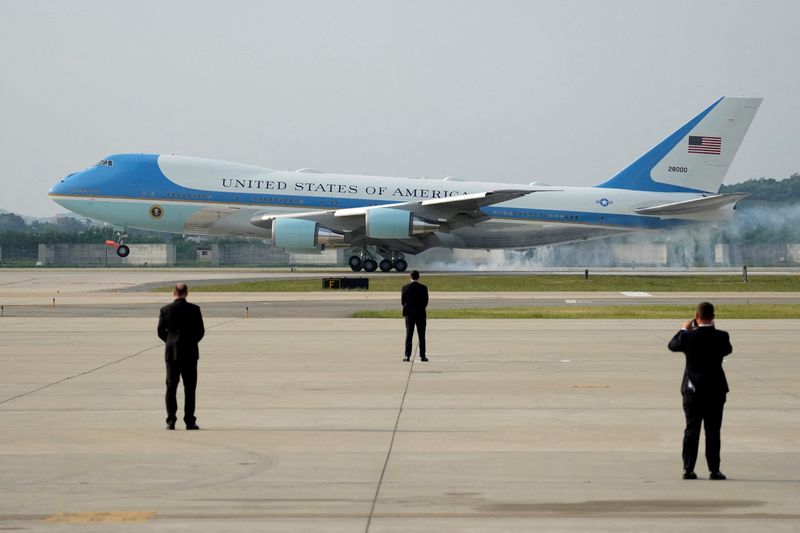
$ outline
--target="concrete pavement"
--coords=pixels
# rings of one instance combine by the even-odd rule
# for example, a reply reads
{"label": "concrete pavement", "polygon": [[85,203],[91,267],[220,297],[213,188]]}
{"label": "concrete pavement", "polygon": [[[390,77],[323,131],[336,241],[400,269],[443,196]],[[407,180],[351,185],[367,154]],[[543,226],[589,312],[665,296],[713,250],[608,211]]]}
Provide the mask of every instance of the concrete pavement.
{"label": "concrete pavement", "polygon": [[799,451],[800,367],[795,348],[798,321],[730,321],[719,325],[732,333],[735,352],[726,365],[732,388],[723,429],[723,470],[731,478],[725,482],[680,480],[681,407],[678,389],[683,359],[664,348],[676,325],[669,321],[544,321],[447,320],[430,322],[430,363],[401,363],[402,325],[394,320],[314,319],[212,319],[202,349],[198,403],[199,432],[163,430],[163,349],[154,335],[155,319],[78,318],[4,318],[0,324],[0,359],[4,376],[0,390],[0,527],[38,531],[84,531],[89,523],[103,523],[97,531],[220,531],[366,531],[374,531],[687,530],[704,524],[728,530],[791,531],[800,527],[800,455]]}

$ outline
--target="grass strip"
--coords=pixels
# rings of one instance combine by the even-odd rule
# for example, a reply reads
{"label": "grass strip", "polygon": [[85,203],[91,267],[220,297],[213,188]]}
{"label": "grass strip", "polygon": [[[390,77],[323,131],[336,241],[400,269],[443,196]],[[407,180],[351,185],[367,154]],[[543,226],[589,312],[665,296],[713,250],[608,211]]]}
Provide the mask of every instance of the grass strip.
{"label": "grass strip", "polygon": [[[676,305],[660,304],[655,305],[567,306],[533,306],[486,308],[440,309],[428,309],[428,319],[667,319],[684,320],[694,316],[695,305]],[[800,319],[800,304],[724,304],[716,307],[717,320],[736,319]],[[402,318],[400,309],[388,311],[361,311],[354,313],[353,318]]]}
{"label": "grass strip", "polygon": [[[581,292],[635,291],[650,292],[800,292],[800,275],[751,275],[745,284],[739,275],[640,276],[626,275],[596,275],[585,281],[582,275],[458,275],[436,274],[424,276],[422,280],[431,291],[452,292]],[[322,274],[319,278],[301,279],[277,279],[208,285],[196,285],[192,287],[192,292],[320,292],[328,290],[322,288]],[[370,280],[370,291],[377,292],[398,291],[408,281],[406,276],[372,276]],[[348,277],[359,277],[356,273]]]}

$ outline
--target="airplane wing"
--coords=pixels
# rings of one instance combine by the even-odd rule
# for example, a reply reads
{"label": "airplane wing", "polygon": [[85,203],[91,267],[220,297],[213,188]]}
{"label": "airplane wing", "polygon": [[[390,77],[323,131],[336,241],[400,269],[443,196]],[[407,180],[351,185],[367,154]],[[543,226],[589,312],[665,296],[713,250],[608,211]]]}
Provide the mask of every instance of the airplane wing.
{"label": "airplane wing", "polygon": [[656,206],[637,209],[635,212],[642,215],[656,215],[667,216],[686,215],[699,213],[716,209],[732,204],[749,195],[751,193],[733,193],[729,194],[719,194]]}
{"label": "airplane wing", "polygon": [[390,209],[413,212],[414,216],[440,225],[443,231],[466,225],[472,226],[490,218],[480,208],[516,199],[534,192],[550,191],[553,189],[504,189],[451,197],[373,206],[309,212],[281,215],[267,213],[257,214],[250,220],[252,224],[264,228],[270,228],[274,219],[291,218],[313,221],[330,230],[346,232],[357,231],[365,226],[369,211]]}

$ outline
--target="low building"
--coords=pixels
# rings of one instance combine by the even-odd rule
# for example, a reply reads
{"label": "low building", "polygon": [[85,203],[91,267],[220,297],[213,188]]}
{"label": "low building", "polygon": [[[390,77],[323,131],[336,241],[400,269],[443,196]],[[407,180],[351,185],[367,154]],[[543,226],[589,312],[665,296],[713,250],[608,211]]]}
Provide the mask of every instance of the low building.
{"label": "low building", "polygon": [[122,258],[117,255],[115,249],[104,244],[86,243],[61,243],[57,244],[39,244],[37,266],[68,266],[91,267],[132,266],[174,266],[176,262],[176,254],[175,245],[159,243],[149,244],[129,244],[131,252],[128,257]]}
{"label": "low building", "polygon": [[196,250],[196,262],[199,264],[211,264],[213,260],[213,253],[211,248],[199,247]]}
{"label": "low building", "polygon": [[760,244],[716,244],[714,252],[714,265],[719,266],[737,266],[741,265],[754,266],[794,266],[800,263],[800,244],[775,244],[764,243]]}
{"label": "low building", "polygon": [[787,263],[795,265],[800,264],[800,244],[787,244],[787,249],[786,253]]}
{"label": "low building", "polygon": [[211,253],[211,262],[212,266],[259,266],[288,265],[289,261],[288,254],[282,251],[262,243],[250,242],[243,243],[230,243],[212,244]]}
{"label": "low building", "polygon": [[321,253],[304,254],[300,253],[290,253],[261,242],[247,242],[243,243],[231,243],[213,244],[210,253],[211,257],[210,264],[214,266],[279,266],[302,265],[319,265],[323,266],[344,265],[344,254],[342,249],[329,249]]}
{"label": "low building", "polygon": [[666,266],[668,263],[668,256],[667,245],[663,244],[637,244],[617,243],[610,246],[615,258],[614,264],[625,266]]}

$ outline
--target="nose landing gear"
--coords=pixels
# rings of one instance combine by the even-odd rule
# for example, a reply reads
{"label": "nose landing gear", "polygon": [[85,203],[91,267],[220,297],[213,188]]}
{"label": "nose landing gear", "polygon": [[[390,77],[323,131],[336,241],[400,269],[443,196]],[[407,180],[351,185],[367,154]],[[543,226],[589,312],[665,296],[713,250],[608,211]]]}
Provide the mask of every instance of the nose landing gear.
{"label": "nose landing gear", "polygon": [[122,258],[128,257],[130,253],[130,248],[124,244],[125,239],[127,239],[128,235],[118,232],[116,241],[112,240],[108,240],[104,243],[110,247],[115,248],[117,255]]}

